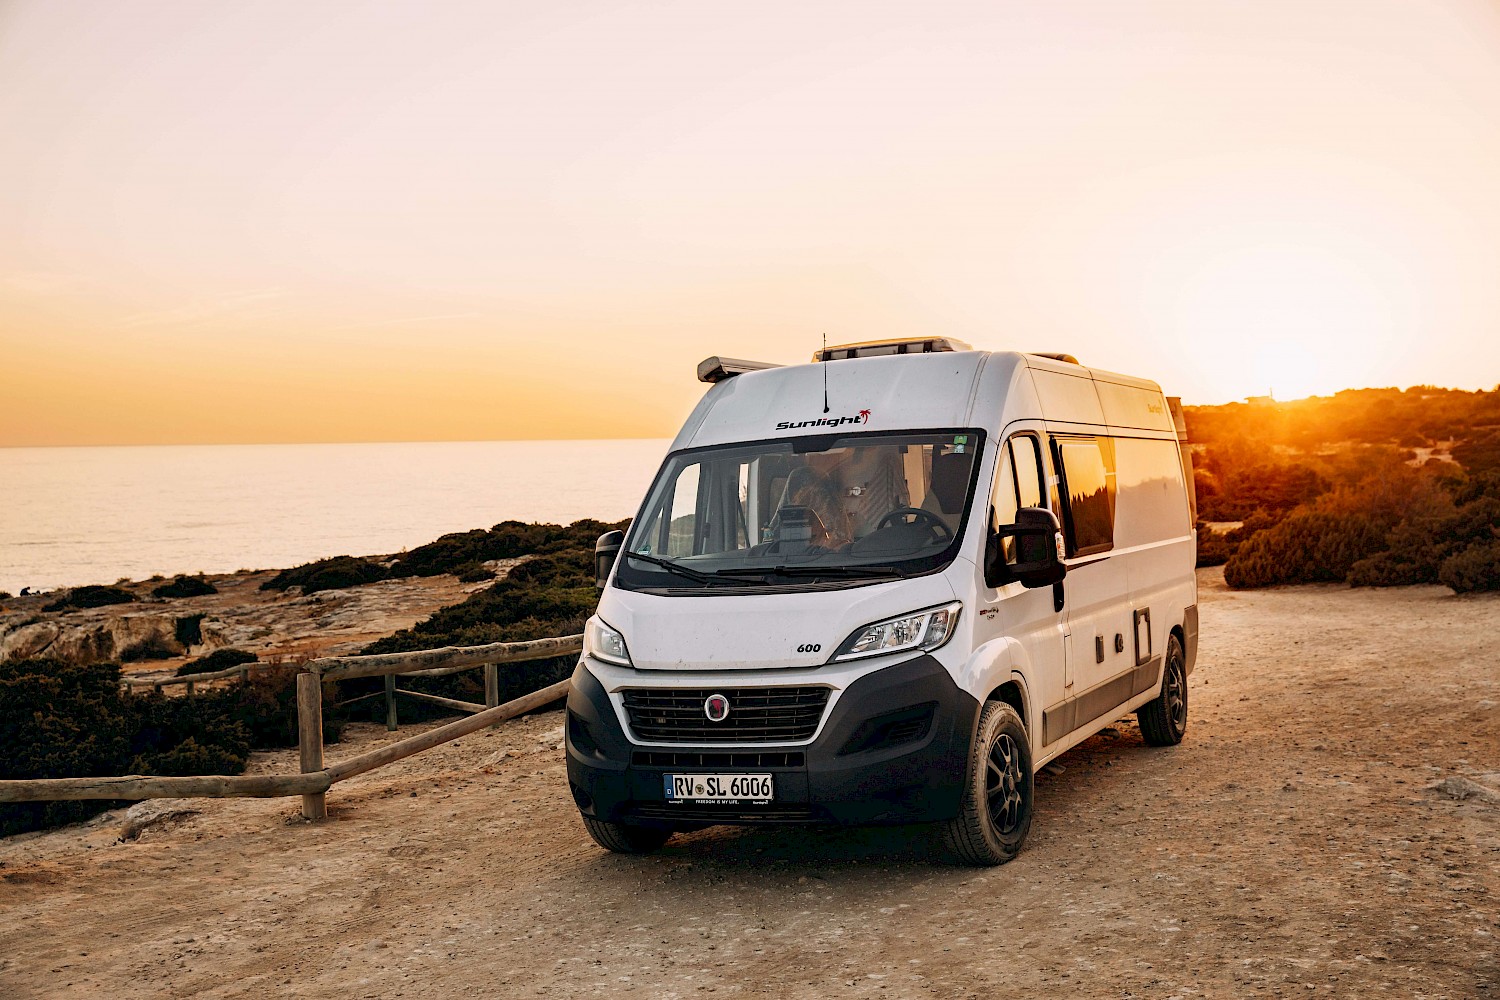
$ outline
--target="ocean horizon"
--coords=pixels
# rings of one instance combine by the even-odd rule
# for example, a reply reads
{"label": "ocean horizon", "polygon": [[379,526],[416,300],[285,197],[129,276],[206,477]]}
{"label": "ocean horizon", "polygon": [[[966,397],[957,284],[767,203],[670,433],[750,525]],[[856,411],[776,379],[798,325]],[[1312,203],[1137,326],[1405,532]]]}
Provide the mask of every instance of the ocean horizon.
{"label": "ocean horizon", "polygon": [[614,521],[634,514],[670,441],[666,439],[437,442],[366,444],[266,444],[0,448],[0,591],[41,590],[181,573],[219,573],[290,566],[333,555],[378,555],[414,548],[445,533],[487,527],[504,520],[566,523],[588,517]]}

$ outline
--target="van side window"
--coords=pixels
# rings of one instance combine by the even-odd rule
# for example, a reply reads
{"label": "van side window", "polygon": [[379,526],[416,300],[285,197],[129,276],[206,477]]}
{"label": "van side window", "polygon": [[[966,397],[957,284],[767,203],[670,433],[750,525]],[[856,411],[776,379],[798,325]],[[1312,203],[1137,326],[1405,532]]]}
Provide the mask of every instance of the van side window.
{"label": "van side window", "polygon": [[1114,536],[1115,478],[1112,441],[1102,438],[1054,438],[1054,444],[1065,487],[1065,532],[1069,556],[1087,555],[1112,548]]}
{"label": "van side window", "polygon": [[[1033,435],[1018,434],[1001,446],[993,498],[994,524],[998,526],[1014,524],[1020,507],[1044,507],[1043,478],[1039,442]],[[1006,564],[1013,564],[1016,560],[1014,538],[1004,538]]]}
{"label": "van side window", "polygon": [[1044,476],[1039,442],[1035,436],[1026,434],[1013,437],[1010,442],[1016,475],[1019,507],[1046,507],[1043,489]]}

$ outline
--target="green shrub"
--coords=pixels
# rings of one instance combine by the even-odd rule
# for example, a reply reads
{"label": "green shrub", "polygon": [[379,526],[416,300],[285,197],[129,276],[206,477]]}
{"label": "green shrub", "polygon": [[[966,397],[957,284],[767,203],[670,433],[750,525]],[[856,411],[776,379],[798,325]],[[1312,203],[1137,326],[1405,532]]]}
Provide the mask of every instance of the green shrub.
{"label": "green shrub", "polygon": [[[114,663],[83,667],[47,658],[0,662],[0,775],[0,779],[109,776],[130,773],[187,775],[241,773],[251,749],[297,745],[294,666],[251,676],[251,681],[206,691],[191,697],[166,696],[158,692],[125,696],[119,691],[120,670]],[[0,804],[0,836],[77,821],[124,803],[112,801]],[[324,741],[337,743],[345,723],[338,712],[325,712]]]}
{"label": "green shrub", "polygon": [[1201,568],[1223,565],[1232,553],[1232,549],[1224,534],[1214,532],[1204,523],[1200,522],[1197,526],[1197,566]]}
{"label": "green shrub", "polygon": [[184,648],[202,643],[201,623],[207,616],[204,612],[176,618],[174,629],[174,636],[177,642]]}
{"label": "green shrub", "polygon": [[219,590],[201,576],[189,576],[179,575],[171,582],[152,589],[153,596],[161,598],[186,598],[216,594]]}
{"label": "green shrub", "polygon": [[606,523],[584,518],[567,526],[511,521],[500,522],[488,530],[477,529],[466,532],[449,534],[401,555],[391,571],[393,576],[430,576],[453,572],[474,563],[587,547],[590,552],[597,537],[604,532],[624,528],[629,522]]}
{"label": "green shrub", "polygon": [[497,575],[495,570],[477,562],[467,564],[456,569],[455,573],[459,581],[465,583],[474,583],[494,579]]}
{"label": "green shrub", "polygon": [[182,676],[198,673],[203,673],[221,670],[247,663],[259,661],[258,655],[249,651],[232,648],[223,648],[213,651],[178,668],[175,675]]}
{"label": "green shrub", "polygon": [[1379,524],[1370,516],[1339,514],[1314,510],[1295,512],[1274,528],[1258,533],[1243,543],[1225,565],[1225,581],[1231,588],[1250,589],[1282,584],[1344,581],[1354,563],[1381,549],[1384,532]]}
{"label": "green shrub", "polygon": [[121,662],[134,662],[175,658],[182,654],[182,649],[161,636],[153,635],[126,646],[119,655]]}
{"label": "green shrub", "polygon": [[7,591],[0,590],[0,600],[8,600],[13,599],[13,595]]}
{"label": "green shrub", "polygon": [[132,592],[116,586],[88,585],[73,588],[57,600],[45,606],[42,610],[51,612],[91,608],[138,601],[138,597]]}
{"label": "green shrub", "polygon": [[[13,659],[0,664],[0,779],[22,779],[95,776],[121,774],[132,757],[132,739],[137,725],[134,715],[119,693],[119,668],[112,665],[85,667],[50,659]],[[0,803],[0,836],[77,821],[121,804],[111,801]]]}
{"label": "green shrub", "polygon": [[1439,570],[1439,581],[1460,594],[1484,591],[1500,590],[1500,539],[1472,545],[1445,560]]}
{"label": "green shrub", "polygon": [[389,574],[385,567],[366,559],[347,556],[338,556],[309,563],[283,571],[260,585],[260,589],[284,591],[292,586],[300,586],[304,595],[326,590],[353,587],[386,579]]}

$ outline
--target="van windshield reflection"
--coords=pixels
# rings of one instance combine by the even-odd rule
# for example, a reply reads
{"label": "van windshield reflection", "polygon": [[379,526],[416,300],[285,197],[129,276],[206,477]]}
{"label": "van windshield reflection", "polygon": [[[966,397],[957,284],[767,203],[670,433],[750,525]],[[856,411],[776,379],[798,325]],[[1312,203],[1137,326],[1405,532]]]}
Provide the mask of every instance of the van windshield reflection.
{"label": "van windshield reflection", "polygon": [[832,436],[725,445],[675,454],[664,464],[625,546],[615,583],[628,588],[697,588],[842,582],[851,584],[933,571],[948,564],[956,550],[972,491],[983,434],[973,430]]}

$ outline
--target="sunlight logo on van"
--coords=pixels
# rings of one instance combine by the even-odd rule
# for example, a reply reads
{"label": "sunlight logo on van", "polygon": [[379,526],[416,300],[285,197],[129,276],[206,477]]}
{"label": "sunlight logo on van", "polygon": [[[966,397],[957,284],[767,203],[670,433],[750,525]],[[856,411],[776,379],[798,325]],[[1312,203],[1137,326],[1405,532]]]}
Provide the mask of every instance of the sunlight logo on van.
{"label": "sunlight logo on van", "polygon": [[776,424],[776,430],[796,429],[810,427],[836,427],[848,424],[868,424],[872,411],[868,409],[862,409],[854,416],[823,417],[814,420],[798,421],[781,421]]}

